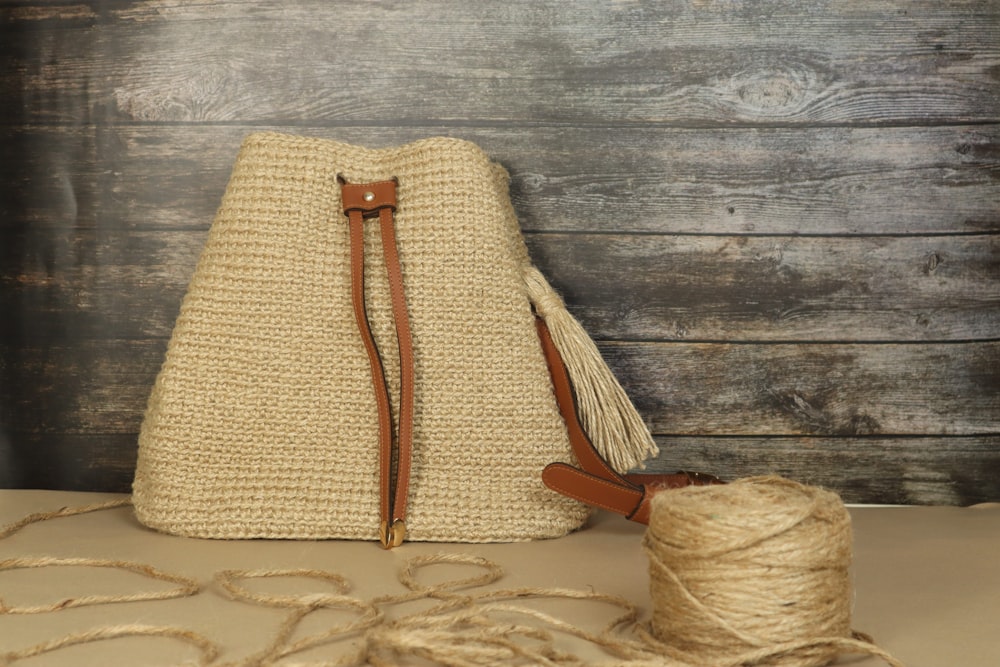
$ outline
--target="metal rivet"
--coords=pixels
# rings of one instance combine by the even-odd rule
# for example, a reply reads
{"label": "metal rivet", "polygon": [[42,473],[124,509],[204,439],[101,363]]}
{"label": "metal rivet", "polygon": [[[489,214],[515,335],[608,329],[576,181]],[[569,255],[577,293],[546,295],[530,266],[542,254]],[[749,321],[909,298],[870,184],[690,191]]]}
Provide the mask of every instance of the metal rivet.
{"label": "metal rivet", "polygon": [[375,196],[374,192],[364,192],[363,197],[364,201],[370,202],[374,200]]}

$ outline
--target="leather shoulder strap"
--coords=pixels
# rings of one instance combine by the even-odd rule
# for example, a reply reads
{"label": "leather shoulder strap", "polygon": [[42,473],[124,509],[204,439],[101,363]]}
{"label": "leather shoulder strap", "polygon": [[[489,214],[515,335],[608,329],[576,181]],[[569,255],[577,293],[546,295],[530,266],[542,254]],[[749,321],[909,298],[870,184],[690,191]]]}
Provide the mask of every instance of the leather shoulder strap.
{"label": "leather shoulder strap", "polygon": [[611,468],[596,449],[582,427],[577,414],[571,382],[560,354],[542,318],[536,316],[536,324],[542,349],[548,365],[558,406],[566,425],[570,443],[580,468],[559,462],[550,464],[542,471],[542,480],[550,489],[590,505],[615,512],[639,523],[648,523],[650,498],[658,491],[692,485],[724,483],[713,475],[683,471],[671,474],[653,474],[631,473],[623,475]]}

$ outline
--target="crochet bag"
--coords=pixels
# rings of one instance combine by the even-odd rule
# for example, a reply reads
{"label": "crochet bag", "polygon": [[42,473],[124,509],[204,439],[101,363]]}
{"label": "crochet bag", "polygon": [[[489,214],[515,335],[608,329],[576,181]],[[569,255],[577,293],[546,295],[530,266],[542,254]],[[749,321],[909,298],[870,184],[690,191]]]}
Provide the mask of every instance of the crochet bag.
{"label": "crochet bag", "polygon": [[[387,548],[404,540],[483,542],[555,537],[578,528],[587,516],[588,480],[575,492],[576,468],[554,469],[547,489],[541,470],[553,462],[581,460],[570,443],[576,407],[610,476],[638,464],[655,449],[648,431],[589,339],[529,260],[508,195],[508,175],[473,143],[437,137],[390,149],[372,150],[325,140],[258,132],[246,138],[183,303],[141,427],[133,497],[137,517],[148,526],[171,533],[210,538],[378,538]],[[575,394],[558,403],[549,368],[571,375]]]}

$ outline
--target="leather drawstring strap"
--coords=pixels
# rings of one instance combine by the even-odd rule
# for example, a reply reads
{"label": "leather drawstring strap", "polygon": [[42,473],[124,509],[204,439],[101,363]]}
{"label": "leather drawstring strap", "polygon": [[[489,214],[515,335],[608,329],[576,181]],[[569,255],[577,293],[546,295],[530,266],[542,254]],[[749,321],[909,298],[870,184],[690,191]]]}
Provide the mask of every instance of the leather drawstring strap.
{"label": "leather drawstring strap", "polygon": [[567,427],[570,443],[580,466],[576,468],[565,463],[551,463],[543,470],[542,480],[550,489],[590,505],[615,512],[642,524],[648,524],[651,497],[658,491],[694,485],[719,484],[725,483],[716,477],[705,473],[682,471],[672,474],[652,474],[640,473],[620,474],[610,467],[595,448],[579,422],[570,380],[560,354],[542,318],[536,317],[539,338],[551,374],[558,407]]}
{"label": "leather drawstring strap", "polygon": [[[403,286],[403,280],[394,227],[394,214],[396,207],[396,180],[391,180],[365,184],[352,184],[337,176],[342,188],[343,209],[349,224],[352,290],[352,303],[360,334],[369,359],[378,415],[380,466],[380,542],[386,549],[402,544],[406,533],[405,523],[412,451],[414,411],[414,366],[412,336]],[[389,394],[381,358],[370,327],[365,304],[364,265],[364,221],[375,218],[379,221],[382,247],[389,283],[392,311],[398,345],[400,364],[400,405],[396,452],[396,473],[393,479],[393,428]]]}

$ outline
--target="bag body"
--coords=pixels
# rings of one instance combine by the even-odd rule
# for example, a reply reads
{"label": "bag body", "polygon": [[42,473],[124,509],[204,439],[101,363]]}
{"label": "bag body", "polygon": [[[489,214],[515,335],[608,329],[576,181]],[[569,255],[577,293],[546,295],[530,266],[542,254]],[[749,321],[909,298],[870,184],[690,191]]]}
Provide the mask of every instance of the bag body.
{"label": "bag body", "polygon": [[[412,335],[414,378],[414,416],[407,533],[412,540],[478,542],[553,538],[578,528],[590,513],[583,504],[547,489],[539,476],[546,463],[574,459],[535,328],[535,317],[524,276],[531,264],[508,196],[508,174],[472,143],[439,137],[379,151],[331,141],[260,132],[246,138],[186,294],[141,429],[133,498],[138,520],[153,528],[181,535],[212,538],[325,538],[376,539],[379,535],[379,475],[378,428],[370,366],[351,309],[349,239],[338,177],[354,183],[396,179],[395,230]],[[400,366],[388,284],[377,225],[365,228],[365,296],[367,312],[391,396],[400,395]]]}

